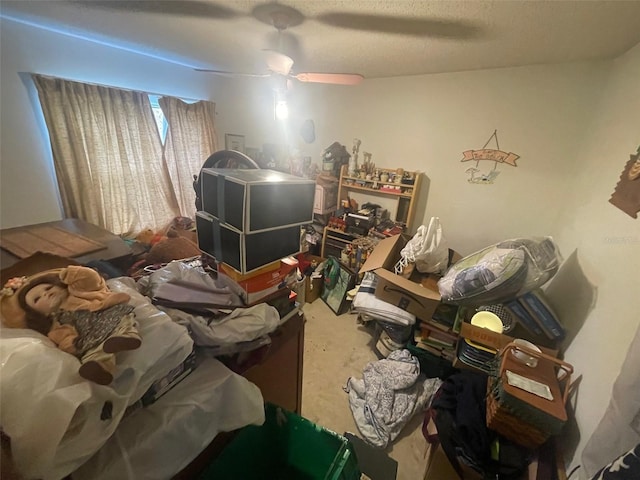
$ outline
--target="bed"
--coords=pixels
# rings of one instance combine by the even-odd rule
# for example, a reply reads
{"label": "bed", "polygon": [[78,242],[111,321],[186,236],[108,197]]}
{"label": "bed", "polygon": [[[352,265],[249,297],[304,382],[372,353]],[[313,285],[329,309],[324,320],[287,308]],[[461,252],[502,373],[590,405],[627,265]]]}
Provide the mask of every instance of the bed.
{"label": "bed", "polygon": [[[193,342],[185,327],[175,322],[137,291],[134,280],[126,276],[108,280],[109,289],[129,293],[143,341],[139,349],[118,354],[118,367],[114,382],[106,387],[83,380],[77,373],[79,364],[76,358],[59,350],[44,336],[30,330],[0,328],[0,423],[3,435],[10,439],[12,463],[23,478],[58,479],[68,476],[74,480],[110,478],[137,479],[167,479],[182,471],[220,432],[231,431],[250,424],[261,424],[264,420],[264,399],[258,387],[213,358],[196,358],[197,366],[194,371],[154,403],[144,408],[131,409],[155,381],[164,377],[192,354]],[[23,262],[27,276],[37,270],[37,261]],[[39,263],[46,269],[60,266],[49,258]],[[18,264],[9,272],[3,272],[3,283],[8,274],[16,274],[22,266]]]}

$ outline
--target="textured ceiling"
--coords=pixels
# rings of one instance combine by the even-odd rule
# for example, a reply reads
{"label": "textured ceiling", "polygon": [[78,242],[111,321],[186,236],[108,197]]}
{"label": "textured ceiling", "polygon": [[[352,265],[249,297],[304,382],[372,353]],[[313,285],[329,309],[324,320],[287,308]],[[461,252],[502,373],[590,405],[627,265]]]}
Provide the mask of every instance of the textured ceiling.
{"label": "textured ceiling", "polygon": [[235,0],[120,1],[116,0],[74,1],[2,1],[0,7],[1,16],[124,48],[188,66],[251,73],[266,73],[262,48],[279,48],[295,60],[294,71],[359,73],[369,78],[471,70],[500,67],[614,58],[640,42],[640,1],[453,1],[295,0],[276,2],[293,8],[299,13],[289,17],[293,24],[278,37],[277,29],[267,24],[269,8],[264,6],[266,2]]}

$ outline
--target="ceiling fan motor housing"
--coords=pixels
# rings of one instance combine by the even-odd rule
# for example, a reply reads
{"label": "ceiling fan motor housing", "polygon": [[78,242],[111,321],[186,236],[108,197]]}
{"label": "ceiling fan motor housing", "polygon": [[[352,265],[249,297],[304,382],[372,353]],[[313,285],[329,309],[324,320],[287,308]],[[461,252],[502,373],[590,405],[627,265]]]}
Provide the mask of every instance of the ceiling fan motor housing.
{"label": "ceiling fan motor housing", "polygon": [[304,19],[303,15],[296,9],[285,5],[269,3],[256,6],[252,13],[254,17],[263,23],[274,26],[279,31],[296,26],[302,23]]}

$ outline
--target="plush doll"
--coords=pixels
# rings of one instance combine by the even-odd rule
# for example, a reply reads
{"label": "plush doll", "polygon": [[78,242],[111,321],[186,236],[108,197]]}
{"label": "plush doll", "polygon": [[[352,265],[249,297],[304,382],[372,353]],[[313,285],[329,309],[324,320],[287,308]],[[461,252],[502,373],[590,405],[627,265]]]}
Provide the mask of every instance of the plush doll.
{"label": "plush doll", "polygon": [[157,243],[167,237],[148,228],[136,235],[135,240],[146,248],[147,250]]}
{"label": "plush doll", "polygon": [[8,327],[33,329],[47,336],[62,350],[77,357],[81,364],[79,373],[82,377],[106,386],[112,382],[116,364],[115,356],[118,352],[137,349],[142,343],[136,327],[133,307],[127,303],[131,297],[126,293],[110,291],[102,277],[93,269],[82,266],[70,266],[65,268],[48,270],[29,277],[20,277],[9,280],[2,291],[1,310],[3,324]]}

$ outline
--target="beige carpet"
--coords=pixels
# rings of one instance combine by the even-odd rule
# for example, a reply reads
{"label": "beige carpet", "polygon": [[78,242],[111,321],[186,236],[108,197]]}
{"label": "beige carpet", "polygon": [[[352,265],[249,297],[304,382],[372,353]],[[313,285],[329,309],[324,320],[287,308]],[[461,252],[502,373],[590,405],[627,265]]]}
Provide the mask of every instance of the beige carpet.
{"label": "beige carpet", "polygon": [[[360,437],[349,407],[348,394],[342,389],[351,375],[362,379],[362,371],[367,363],[378,359],[373,350],[373,339],[371,329],[357,324],[357,316],[353,314],[336,315],[319,299],[303,307],[306,319],[302,403],[302,414],[306,418],[337,433],[352,432]],[[418,415],[407,424],[398,438],[385,451],[398,462],[398,471],[397,480],[423,480],[427,462],[428,445],[421,432],[422,415]]]}

